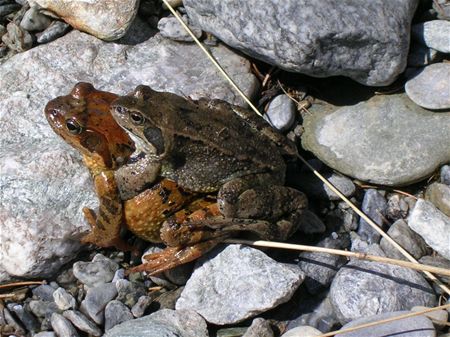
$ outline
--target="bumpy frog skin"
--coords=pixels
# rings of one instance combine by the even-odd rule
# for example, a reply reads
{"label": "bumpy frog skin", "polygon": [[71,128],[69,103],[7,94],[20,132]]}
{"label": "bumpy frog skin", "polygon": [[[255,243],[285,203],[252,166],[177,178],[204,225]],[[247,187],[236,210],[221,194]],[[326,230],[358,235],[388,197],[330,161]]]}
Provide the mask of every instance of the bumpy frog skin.
{"label": "bumpy frog skin", "polygon": [[[136,235],[146,240],[154,242],[161,242],[160,235],[161,224],[172,214],[183,206],[189,198],[173,181],[163,180],[131,199],[123,202],[120,196],[113,171],[126,162],[135,149],[134,144],[128,135],[115,121],[109,112],[111,102],[118,97],[114,94],[97,90],[89,83],[78,83],[69,95],[55,98],[48,103],[45,109],[45,115],[52,129],[67,142],[82,153],[84,162],[91,172],[99,200],[99,210],[96,215],[92,209],[84,208],[85,216],[92,228],[91,232],[81,240],[86,243],[92,243],[104,247],[114,246],[123,250],[127,250],[131,248],[119,238],[120,231],[125,219],[126,226]],[[206,205],[202,204],[198,208]]]}

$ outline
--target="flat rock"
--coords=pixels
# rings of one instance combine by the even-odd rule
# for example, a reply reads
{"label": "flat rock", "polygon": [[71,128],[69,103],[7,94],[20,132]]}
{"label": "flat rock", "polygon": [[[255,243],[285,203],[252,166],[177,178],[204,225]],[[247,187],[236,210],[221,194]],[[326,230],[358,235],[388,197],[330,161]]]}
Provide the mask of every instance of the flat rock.
{"label": "flat rock", "polygon": [[450,160],[450,113],[434,113],[426,110],[416,105],[404,94],[394,95],[377,95],[364,102],[351,106],[345,106],[330,114],[325,112],[306,116],[304,125],[305,131],[302,138],[302,144],[304,148],[311,151],[324,163],[340,172],[355,178],[372,183],[392,186],[409,184],[420,180],[430,175],[439,167]]}
{"label": "flat rock", "polygon": [[413,25],[412,30],[413,38],[427,46],[443,53],[450,53],[450,22],[445,20],[433,20]]}
{"label": "flat rock", "polygon": [[138,319],[127,321],[116,326],[104,334],[104,337],[145,337],[149,336],[156,337],[209,337],[206,323],[202,317],[193,311],[181,310],[176,310],[163,309],[152,314]]}
{"label": "flat rock", "polygon": [[[402,337],[435,337],[436,333],[432,321],[423,316],[417,316],[408,318],[396,320],[388,323],[380,324],[361,329],[356,330],[352,332],[342,333],[337,334],[340,337],[385,337],[389,336]],[[404,314],[411,313],[407,311],[398,311],[394,312],[383,313],[358,319],[344,325],[341,329],[342,330],[364,324],[391,318]]]}
{"label": "flat rock", "polygon": [[[46,103],[57,96],[66,95],[78,81],[93,82],[97,88],[123,94],[131,91],[139,84],[147,84],[158,90],[170,91],[195,98],[203,97],[220,98],[238,104],[242,102],[200,52],[197,47],[171,41],[158,36],[136,45],[107,43],[76,30],[53,42],[14,56],[0,66],[0,177],[0,264],[9,274],[24,277],[48,277],[75,256],[81,248],[79,240],[90,228],[83,220],[82,210],[84,206],[95,208],[97,202],[88,170],[83,165],[79,154],[59,138],[50,128],[42,112]],[[222,60],[226,70],[251,97],[256,87],[256,79],[250,72],[250,63],[223,46],[211,48],[216,58]]]}
{"label": "flat rock", "polygon": [[318,1],[295,0],[283,1],[282,6],[278,0],[243,2],[238,6],[231,0],[187,0],[183,2],[189,17],[205,31],[210,32],[229,45],[265,62],[272,64],[291,72],[298,72],[317,77],[323,77],[339,75],[347,76],[361,83],[373,86],[386,85],[392,82],[405,68],[409,46],[410,23],[418,2],[414,0],[403,0],[394,2],[378,0],[370,0],[354,2]]}
{"label": "flat rock", "polygon": [[450,218],[441,212],[431,203],[422,199],[419,199],[409,216],[408,220],[408,224],[410,228],[421,236],[429,246],[444,257],[450,260]]}
{"label": "flat rock", "polygon": [[355,260],[340,269],[333,281],[330,290],[330,300],[341,323],[344,324],[350,321],[361,317],[370,316],[375,314],[408,309],[416,305],[429,306],[433,306],[436,302],[436,296],[430,286],[420,274],[413,270],[392,265],[371,262],[360,260]]}
{"label": "flat rock", "polygon": [[252,248],[240,245],[230,245],[221,251],[216,250],[212,253],[214,257],[206,260],[196,269],[189,280],[176,304],[176,310],[194,310],[205,318],[208,322],[220,325],[236,323],[275,307],[289,300],[295,291],[304,279],[304,273],[296,266],[291,266],[276,262],[260,251]]}
{"label": "flat rock", "polygon": [[[436,63],[426,67],[415,76],[407,81],[405,85],[405,91],[409,98],[419,105],[425,108],[438,110],[443,109],[450,109],[450,63]],[[449,39],[449,45],[450,43],[450,37]]]}
{"label": "flat rock", "polygon": [[109,2],[95,1],[63,0],[31,0],[40,6],[54,13],[75,28],[79,30],[84,31],[106,41],[116,40],[122,37],[130,26],[137,13],[139,4],[139,0],[130,0]]}

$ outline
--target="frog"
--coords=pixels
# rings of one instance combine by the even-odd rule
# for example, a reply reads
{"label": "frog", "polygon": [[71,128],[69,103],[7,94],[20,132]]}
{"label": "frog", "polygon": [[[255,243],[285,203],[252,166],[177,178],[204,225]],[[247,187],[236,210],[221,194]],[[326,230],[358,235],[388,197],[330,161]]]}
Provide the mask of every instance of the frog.
{"label": "frog", "polygon": [[159,164],[159,176],[175,182],[181,188],[192,193],[217,193],[217,215],[181,223],[173,220],[164,221],[160,232],[163,240],[169,247],[161,253],[153,254],[146,258],[146,263],[133,270],[154,271],[190,261],[241,230],[256,234],[260,238],[271,240],[285,240],[297,230],[303,212],[307,207],[307,198],[302,192],[285,185],[286,158],[297,156],[297,148],[285,136],[275,130],[264,120],[250,111],[221,100],[200,99],[194,100],[168,92],[159,92],[145,85],[140,85],[130,94],[117,98],[111,105],[111,113],[119,125],[143,141],[154,162]]}
{"label": "frog", "polygon": [[[48,102],[44,111],[47,120],[52,129],[70,145],[82,154],[84,164],[89,170],[93,179],[95,190],[99,200],[98,212],[88,208],[83,209],[84,215],[92,230],[80,240],[84,243],[104,247],[115,247],[121,250],[133,250],[135,249],[120,238],[121,228],[126,228],[144,240],[156,243],[162,242],[160,234],[160,227],[165,220],[185,208],[177,217],[177,221],[183,221],[197,210],[207,207],[215,201],[196,198],[194,194],[185,192],[173,181],[166,179],[153,181],[154,177],[148,178],[148,184],[139,183],[143,187],[138,191],[130,195],[130,199],[124,199],[118,180],[115,174],[132,160],[132,156],[136,149],[135,143],[124,129],[119,126],[110,113],[110,105],[119,95],[95,89],[92,84],[81,82],[76,84],[68,95],[58,97]],[[136,183],[136,177],[122,177],[122,181]],[[143,171],[135,168],[124,172],[134,175]],[[129,186],[132,191],[136,186]]]}

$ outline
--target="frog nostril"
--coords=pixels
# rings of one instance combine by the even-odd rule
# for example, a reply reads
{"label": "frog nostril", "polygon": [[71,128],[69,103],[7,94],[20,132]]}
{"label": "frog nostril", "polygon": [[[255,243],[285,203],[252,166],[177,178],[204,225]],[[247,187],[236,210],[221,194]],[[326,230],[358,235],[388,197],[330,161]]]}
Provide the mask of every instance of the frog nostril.
{"label": "frog nostril", "polygon": [[115,109],[115,111],[119,114],[124,114],[126,113],[126,109],[124,107],[120,106],[116,106]]}

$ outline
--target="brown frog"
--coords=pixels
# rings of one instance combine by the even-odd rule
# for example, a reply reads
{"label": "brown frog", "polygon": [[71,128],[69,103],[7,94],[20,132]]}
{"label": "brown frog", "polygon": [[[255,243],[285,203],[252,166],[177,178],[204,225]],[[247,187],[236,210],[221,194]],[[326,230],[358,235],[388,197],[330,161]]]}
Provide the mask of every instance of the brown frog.
{"label": "brown frog", "polygon": [[[213,202],[205,200],[192,201],[195,195],[187,193],[177,186],[175,182],[165,179],[155,182],[150,188],[145,189],[129,200],[122,200],[114,173],[120,167],[126,163],[135,149],[134,143],[128,135],[116,122],[110,114],[110,105],[118,96],[112,93],[96,90],[90,83],[77,83],[69,95],[58,97],[50,101],[45,108],[45,115],[52,129],[68,143],[81,152],[85,164],[89,169],[93,178],[96,192],[99,199],[99,210],[97,214],[92,210],[87,208],[83,209],[86,218],[93,230],[81,240],[86,243],[91,243],[104,247],[114,246],[125,251],[132,248],[120,239],[120,231],[123,224],[136,235],[148,241],[161,242],[160,233],[161,224],[177,211],[192,202],[184,211],[177,215],[176,220],[182,222],[189,217],[190,213],[208,206]],[[135,177],[129,181],[136,181]]]}
{"label": "brown frog", "polygon": [[253,232],[266,239],[285,239],[297,229],[300,217],[307,204],[306,197],[300,191],[284,186],[286,165],[283,156],[296,154],[295,146],[274,130],[263,120],[249,111],[229,104],[223,101],[201,99],[197,101],[189,100],[171,93],[154,91],[150,87],[140,85],[129,95],[120,97],[111,104],[111,112],[118,123],[148,144],[148,152],[152,154],[152,162],[160,164],[160,176],[175,182],[183,189],[194,193],[218,192],[218,206],[221,216],[181,224],[173,221],[166,221],[161,232],[163,239],[171,248],[162,253],[150,256],[147,263],[138,270],[156,270],[160,268],[169,268],[174,265],[191,260],[237,230],[245,230]]}

